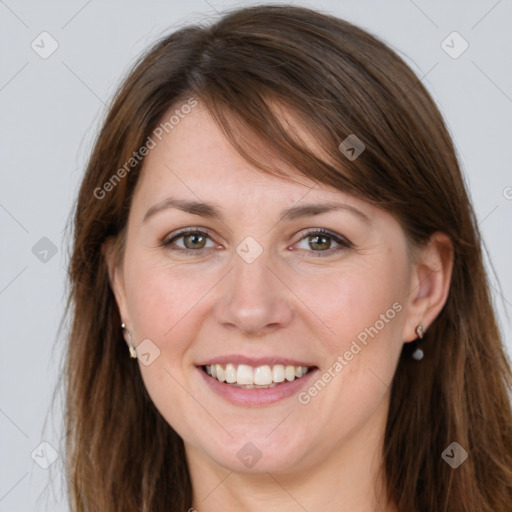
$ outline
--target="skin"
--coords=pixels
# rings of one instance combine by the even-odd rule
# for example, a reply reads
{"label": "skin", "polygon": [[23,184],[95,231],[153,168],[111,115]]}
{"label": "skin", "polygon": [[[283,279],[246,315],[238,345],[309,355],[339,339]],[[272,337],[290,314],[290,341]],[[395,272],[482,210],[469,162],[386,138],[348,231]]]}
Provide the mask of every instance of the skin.
{"label": "skin", "polygon": [[[194,494],[193,506],[200,512],[224,510],[311,511],[395,511],[394,505],[385,503],[382,475],[378,473],[392,381],[403,343],[416,339],[415,328],[421,320],[427,330],[447,299],[452,264],[449,239],[437,232],[425,247],[414,251],[414,261],[410,259],[405,232],[394,217],[368,203],[327,186],[317,184],[283,165],[279,166],[295,179],[286,181],[253,169],[233,148],[200,104],[177,125],[148,155],[131,203],[123,258],[117,259],[110,243],[105,250],[112,285],[121,317],[131,331],[134,346],[148,338],[161,352],[148,367],[137,360],[146,388],[159,411],[184,440]],[[209,389],[196,365],[207,359],[228,354],[242,354],[250,357],[279,356],[312,362],[322,375],[348,350],[358,334],[374,324],[398,301],[402,308],[307,405],[300,403],[295,395],[272,405],[251,408],[233,405]],[[169,207],[143,220],[148,209],[172,195],[176,198],[217,203],[223,214],[223,222]],[[291,221],[277,221],[282,210],[293,205],[334,201],[358,208],[369,220],[343,209]],[[189,237],[175,239],[173,247],[183,249],[182,253],[163,246],[161,242],[186,226],[200,229],[210,235],[206,240]],[[264,251],[253,263],[247,263],[235,250],[248,235],[254,238]],[[244,466],[236,454],[247,442],[253,443],[263,456],[251,469]],[[325,228],[354,244],[348,248],[339,246],[334,239],[319,240],[305,230]]]}

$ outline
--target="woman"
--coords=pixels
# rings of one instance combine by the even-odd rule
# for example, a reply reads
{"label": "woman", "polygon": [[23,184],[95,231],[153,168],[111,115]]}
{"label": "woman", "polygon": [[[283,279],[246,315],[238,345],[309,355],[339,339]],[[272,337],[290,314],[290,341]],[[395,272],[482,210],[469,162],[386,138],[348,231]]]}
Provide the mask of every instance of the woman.
{"label": "woman", "polygon": [[512,378],[492,308],[476,223],[449,135],[440,114],[423,85],[401,59],[378,39],[342,20],[300,7],[262,6],[233,11],[209,27],[186,27],[161,40],[139,61],[116,95],[91,155],[76,206],[74,249],[70,266],[72,323],[67,360],[67,466],[73,511],[300,510],[317,511],[511,511],[512,496],[512,417],[508,394]]}

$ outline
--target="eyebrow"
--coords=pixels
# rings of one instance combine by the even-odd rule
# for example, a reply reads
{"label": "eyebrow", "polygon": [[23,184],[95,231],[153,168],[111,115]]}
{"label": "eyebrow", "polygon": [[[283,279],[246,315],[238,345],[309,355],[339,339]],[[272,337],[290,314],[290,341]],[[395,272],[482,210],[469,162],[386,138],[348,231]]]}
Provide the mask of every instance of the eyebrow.
{"label": "eyebrow", "polygon": [[[143,223],[151,217],[162,211],[174,208],[192,214],[223,221],[223,215],[220,207],[212,203],[184,200],[170,197],[149,208],[144,216]],[[342,210],[350,212],[357,216],[367,224],[371,223],[370,219],[367,215],[357,208],[347,204],[335,202],[323,202],[318,204],[304,204],[288,208],[282,211],[279,220],[280,222],[285,220],[290,221],[305,217],[317,215],[331,211]]]}

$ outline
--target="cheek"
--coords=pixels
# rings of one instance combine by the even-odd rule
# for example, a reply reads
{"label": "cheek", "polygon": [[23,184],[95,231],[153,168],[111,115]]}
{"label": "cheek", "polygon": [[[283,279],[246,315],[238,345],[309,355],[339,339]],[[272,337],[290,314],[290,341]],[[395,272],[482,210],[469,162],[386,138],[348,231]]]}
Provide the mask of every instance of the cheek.
{"label": "cheek", "polygon": [[[331,274],[327,285],[320,294],[318,286],[309,290],[315,290],[310,300],[316,314],[331,330],[324,329],[323,344],[329,355],[322,375],[329,381],[327,393],[321,393],[322,397],[314,405],[315,413],[322,416],[326,410],[324,419],[327,424],[329,414],[334,414],[339,420],[332,423],[339,426],[347,410],[353,412],[355,424],[359,424],[381,405],[381,400],[389,390],[403,342],[401,336],[405,313],[403,302],[407,287],[407,260],[399,250],[366,258],[361,258]],[[316,394],[318,390],[312,389],[311,396]]]}
{"label": "cheek", "polygon": [[139,339],[149,338],[162,350],[171,349],[177,355],[181,354],[186,347],[186,340],[191,340],[192,333],[187,334],[184,330],[194,329],[195,323],[186,320],[191,316],[205,294],[215,283],[209,284],[209,276],[196,272],[189,272],[181,266],[162,264],[152,265],[150,259],[135,256],[125,264],[126,278],[126,289],[129,309],[134,331]]}
{"label": "cheek", "polygon": [[323,329],[325,346],[331,354],[339,354],[349,349],[353,340],[359,340],[364,347],[365,340],[370,346],[369,341],[374,340],[382,345],[396,339],[401,330],[404,292],[406,287],[405,265],[398,259],[395,264],[390,256],[379,260],[373,259],[367,264],[359,262],[353,265],[349,265],[329,274],[324,286],[320,286],[321,280],[314,286],[298,282],[295,289],[300,297],[308,297],[305,301],[315,315],[328,328]]}
{"label": "cheek", "polygon": [[191,360],[189,350],[197,336],[201,323],[193,320],[201,311],[200,300],[215,282],[201,273],[184,271],[183,267],[161,264],[153,265],[150,258],[132,254],[131,258],[125,260],[125,280],[129,311],[137,343],[145,339],[150,339],[158,348],[160,354],[148,367],[139,361],[139,366],[145,387],[155,406],[170,425],[181,433],[190,429],[189,418],[202,417],[203,411],[196,400],[191,398],[189,381]]}
{"label": "cheek", "polygon": [[[340,435],[349,435],[349,431],[359,428],[382,404],[383,397],[388,393],[402,346],[401,333],[405,311],[402,303],[407,283],[405,259],[390,253],[389,257],[373,258],[369,264],[359,262],[331,275],[327,285],[321,293],[318,287],[310,287],[308,304],[312,304],[313,311],[331,330],[324,329],[325,335],[320,338],[329,355],[319,378],[325,377],[327,386],[313,384],[311,388],[305,390],[306,395],[301,395],[304,403],[311,399],[311,409],[319,422],[328,425],[326,435],[331,435],[335,438]],[[347,410],[352,417],[351,421],[346,420]],[[304,288],[300,293],[306,293]]]}

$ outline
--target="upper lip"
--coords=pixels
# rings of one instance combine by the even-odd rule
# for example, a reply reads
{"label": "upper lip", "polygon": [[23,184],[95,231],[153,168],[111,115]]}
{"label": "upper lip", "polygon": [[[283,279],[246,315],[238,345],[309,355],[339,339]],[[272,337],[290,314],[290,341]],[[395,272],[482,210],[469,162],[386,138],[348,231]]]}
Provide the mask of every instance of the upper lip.
{"label": "upper lip", "polygon": [[314,367],[315,365],[310,363],[284,357],[277,356],[273,356],[254,358],[248,357],[238,354],[234,354],[232,355],[219,356],[207,360],[198,364],[197,366],[201,366],[219,364],[236,364],[238,365],[243,364],[255,367],[267,365],[271,366],[281,364],[281,365],[309,367]]}

